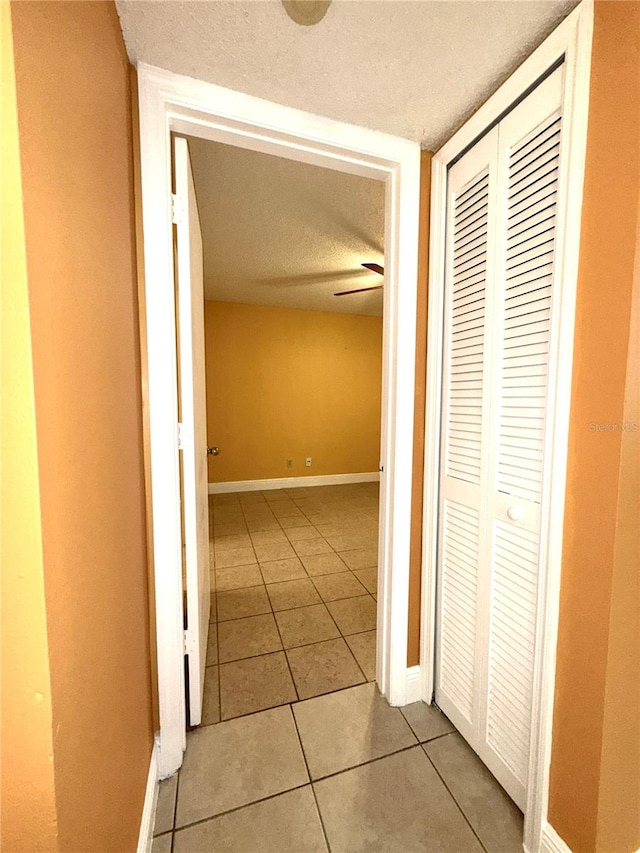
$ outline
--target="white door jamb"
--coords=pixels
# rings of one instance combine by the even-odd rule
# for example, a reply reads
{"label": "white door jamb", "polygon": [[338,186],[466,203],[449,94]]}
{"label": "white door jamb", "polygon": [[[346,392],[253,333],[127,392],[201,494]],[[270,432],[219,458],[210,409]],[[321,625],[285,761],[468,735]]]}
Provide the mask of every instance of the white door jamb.
{"label": "white door jamb", "polygon": [[170,132],[192,135],[384,181],[386,185],[385,226],[385,289],[384,294],[381,477],[378,607],[378,685],[392,705],[406,703],[410,513],[412,468],[420,150],[417,143],[308,114],[227,89],[141,64],[138,68],[147,345],[154,558],[160,722],[160,778],[164,778],[180,768],[185,742],[181,556],[178,459],[176,357],[172,228]]}

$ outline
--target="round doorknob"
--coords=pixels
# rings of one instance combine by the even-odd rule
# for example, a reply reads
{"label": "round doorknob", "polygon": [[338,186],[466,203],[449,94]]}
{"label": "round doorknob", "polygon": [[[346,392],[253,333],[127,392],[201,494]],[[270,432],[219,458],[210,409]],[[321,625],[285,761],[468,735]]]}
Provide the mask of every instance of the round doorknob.
{"label": "round doorknob", "polygon": [[513,521],[518,521],[522,516],[522,509],[517,506],[511,506],[507,511],[508,518]]}
{"label": "round doorknob", "polygon": [[219,455],[220,452],[219,447],[215,446],[211,447],[207,447],[207,454],[210,455],[215,456]]}

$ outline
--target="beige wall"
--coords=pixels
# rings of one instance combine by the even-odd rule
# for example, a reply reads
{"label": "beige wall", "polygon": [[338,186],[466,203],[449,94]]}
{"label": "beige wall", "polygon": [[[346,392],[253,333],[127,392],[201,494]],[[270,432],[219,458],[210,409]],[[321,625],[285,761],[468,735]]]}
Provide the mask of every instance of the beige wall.
{"label": "beige wall", "polygon": [[[221,448],[220,456],[210,460],[209,481],[216,482],[378,471],[379,466],[382,318],[282,308],[206,301],[205,306],[208,442]],[[304,467],[307,455],[313,459],[311,468]],[[293,459],[293,468],[286,468],[286,459]]]}
{"label": "beige wall", "polygon": [[10,15],[8,3],[0,3],[2,34],[2,312],[2,657],[1,795],[2,809],[0,848],[15,853],[57,850],[54,777],[52,762],[51,694],[46,627],[39,490],[28,296]]}
{"label": "beige wall", "polygon": [[[589,425],[624,423],[635,247],[637,238],[640,179],[640,4],[636,2],[596,2],[584,201],[580,252],[566,506],[549,809],[550,822],[575,853],[626,853],[639,847],[638,824],[637,751],[633,757],[635,778],[613,770],[607,751],[638,746],[637,657],[633,666],[616,656],[623,638],[633,633],[638,617],[638,568],[617,555],[617,546],[631,557],[638,525],[637,492],[633,495],[633,475],[626,465],[637,465],[637,434],[624,436],[621,430],[595,431]],[[620,487],[636,501],[631,506],[620,501]],[[636,677],[635,685],[625,686],[622,671]],[[617,840],[609,846],[612,820],[617,824]],[[615,706],[620,716],[616,721],[610,713]],[[623,592],[623,580],[632,584]],[[597,838],[600,825],[602,844]]]}
{"label": "beige wall", "polygon": [[94,2],[12,3],[12,11],[30,309],[47,626],[52,703],[53,751],[59,848],[63,851],[131,851],[136,847],[152,742],[139,353],[133,222],[133,190],[129,70],[114,3]]}

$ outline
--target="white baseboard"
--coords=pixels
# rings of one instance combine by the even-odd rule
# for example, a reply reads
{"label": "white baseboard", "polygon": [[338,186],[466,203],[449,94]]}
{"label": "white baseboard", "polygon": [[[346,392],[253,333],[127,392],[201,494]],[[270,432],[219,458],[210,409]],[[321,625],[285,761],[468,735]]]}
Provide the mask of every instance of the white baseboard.
{"label": "white baseboard", "polygon": [[572,853],[569,847],[550,824],[547,822],[543,828],[540,842],[539,853]]}
{"label": "white baseboard", "polygon": [[367,472],[351,474],[339,474],[272,479],[238,481],[230,482],[208,483],[208,494],[217,494],[250,491],[262,491],[278,489],[319,486],[351,484],[352,483],[377,482],[380,476],[378,472]]}
{"label": "white baseboard", "polygon": [[408,667],[406,671],[406,703],[410,704],[414,702],[420,701],[422,697],[421,692],[422,688],[421,679],[421,669],[419,665]]}
{"label": "white baseboard", "polygon": [[141,820],[140,830],[137,848],[137,853],[151,853],[159,787],[159,746],[157,736],[152,749],[148,776]]}

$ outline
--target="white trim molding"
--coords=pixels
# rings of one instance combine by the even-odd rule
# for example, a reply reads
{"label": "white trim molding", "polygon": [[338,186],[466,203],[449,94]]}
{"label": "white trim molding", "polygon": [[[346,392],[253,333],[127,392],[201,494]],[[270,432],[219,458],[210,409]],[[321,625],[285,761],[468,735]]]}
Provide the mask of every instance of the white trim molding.
{"label": "white trim molding", "polygon": [[421,667],[418,665],[406,668],[406,704],[410,704],[422,700],[422,684]]}
{"label": "white trim molding", "polygon": [[142,64],[138,65],[143,236],[146,286],[145,293],[151,471],[160,725],[160,774],[163,778],[180,768],[185,741],[180,499],[177,421],[178,404],[173,251],[171,216],[171,133],[186,134],[383,181],[385,185],[385,274],[383,336],[378,624],[377,680],[381,691],[393,704],[404,704],[406,689],[410,531],[412,467],[420,165],[420,145],[403,139],[324,118]]}
{"label": "white trim molding", "polygon": [[445,238],[447,173],[449,166],[546,74],[561,62],[564,66],[563,127],[556,250],[555,324],[550,347],[549,403],[544,478],[544,510],[541,514],[540,567],[537,634],[533,680],[532,731],[523,846],[528,853],[540,853],[546,831],[550,767],[562,541],[577,276],[588,113],[593,13],[593,0],[583,0],[571,14],[432,158],[432,178],[427,366],[421,630],[421,672],[423,701],[432,702],[435,684],[437,539],[439,492]]}
{"label": "white trim molding", "polygon": [[157,736],[155,737],[152,749],[140,827],[137,849],[137,853],[151,853],[159,787],[159,746]]}
{"label": "white trim molding", "polygon": [[[559,835],[553,827],[547,822],[542,829],[539,849],[539,853],[573,853],[569,847]],[[526,846],[524,849],[527,850]]]}
{"label": "white trim molding", "polygon": [[280,489],[298,488],[362,483],[379,481],[380,477],[379,472],[368,472],[364,473],[323,475],[304,477],[305,476],[275,479],[252,480],[208,483],[208,494],[218,494],[251,491],[266,491]]}

